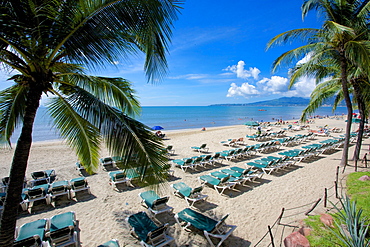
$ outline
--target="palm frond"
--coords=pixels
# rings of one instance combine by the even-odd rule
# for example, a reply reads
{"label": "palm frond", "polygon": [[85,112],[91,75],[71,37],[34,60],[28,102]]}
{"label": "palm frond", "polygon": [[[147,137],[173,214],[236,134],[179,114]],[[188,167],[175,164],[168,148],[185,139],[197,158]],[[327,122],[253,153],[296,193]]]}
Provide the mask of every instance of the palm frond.
{"label": "palm frond", "polygon": [[27,87],[17,84],[10,87],[0,92],[0,143],[6,143],[11,147],[10,139],[16,127],[23,121],[23,117],[26,103],[26,96],[28,89]]}
{"label": "palm frond", "polygon": [[55,95],[60,96],[51,99],[47,105],[48,111],[52,117],[55,126],[60,132],[61,136],[65,138],[71,147],[75,150],[80,161],[85,168],[87,172],[92,173],[96,170],[99,164],[98,160],[101,140],[99,129],[94,126],[75,111],[73,105],[77,103],[69,98],[63,98],[57,91],[53,91]]}
{"label": "palm frond", "polygon": [[[77,87],[74,93],[67,99],[72,102],[71,107],[85,119],[98,128],[104,139],[108,148],[113,156],[119,156],[123,157],[122,164],[124,170],[132,167],[136,168],[139,172],[142,180],[152,184],[156,184],[165,182],[166,177],[163,171],[168,159],[163,152],[164,147],[162,141],[151,132],[149,127],[127,116],[122,112],[117,109],[105,104],[101,101],[89,93]],[[133,163],[133,156],[135,158]]]}
{"label": "palm frond", "polygon": [[276,36],[270,40],[267,44],[266,50],[267,50],[274,46],[281,45],[289,43],[291,43],[296,40],[302,42],[308,41],[314,37],[320,29],[306,28],[302,28],[304,29],[296,29],[284,32]]}
{"label": "palm frond", "polygon": [[123,78],[114,78],[91,76],[85,75],[78,73],[74,74],[70,73],[67,75],[62,77],[59,81],[64,86],[66,81],[68,85],[73,85],[81,88],[89,92],[106,104],[115,107],[119,109],[127,115],[134,116],[140,113],[140,104],[136,98],[135,92],[131,87],[131,83]]}

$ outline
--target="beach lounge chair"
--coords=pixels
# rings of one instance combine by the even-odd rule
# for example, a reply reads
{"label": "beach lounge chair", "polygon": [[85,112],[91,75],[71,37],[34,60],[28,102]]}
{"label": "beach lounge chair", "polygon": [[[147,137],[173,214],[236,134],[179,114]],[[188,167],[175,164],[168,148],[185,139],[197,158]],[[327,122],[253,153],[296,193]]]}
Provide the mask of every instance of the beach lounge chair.
{"label": "beach lounge chair", "polygon": [[120,247],[119,243],[117,239],[113,239],[111,240],[106,242],[102,244],[98,245],[98,247]]}
{"label": "beach lounge chair", "polygon": [[171,184],[171,186],[174,190],[174,194],[180,197],[185,199],[187,203],[190,207],[194,205],[195,202],[201,201],[205,201],[208,197],[208,195],[205,195],[201,193],[203,189],[203,186],[201,186],[194,188],[194,189],[188,186],[184,183],[182,182],[178,182],[180,183]]}
{"label": "beach lounge chair", "polygon": [[245,185],[246,182],[251,180],[251,178],[247,176],[244,176],[243,173],[241,173],[237,171],[230,169],[223,169],[219,172],[221,172],[236,179],[237,182],[238,180],[241,185]]}
{"label": "beach lounge chair", "polygon": [[61,247],[75,245],[73,246],[78,246],[77,235],[76,226],[77,228],[75,213],[72,211],[52,216],[48,222],[48,227],[49,231],[46,234],[52,246],[56,246]]}
{"label": "beach lounge chair", "polygon": [[82,172],[86,171],[84,166],[79,162],[76,162],[75,165],[76,170],[81,174],[82,174]]}
{"label": "beach lounge chair", "polygon": [[174,150],[172,145],[168,145],[166,149],[167,151],[170,155],[173,154],[174,154],[175,150]]}
{"label": "beach lounge chair", "polygon": [[23,189],[23,194],[25,195],[25,199],[24,202],[27,206],[27,210],[28,209],[30,213],[31,211],[35,201],[44,200],[48,206],[51,202],[50,194],[48,194],[49,184],[40,184],[42,185],[38,185],[31,188],[27,188]]}
{"label": "beach lounge chair", "polygon": [[244,138],[238,138],[235,143],[238,145],[245,145]]}
{"label": "beach lounge chair", "polygon": [[255,182],[256,178],[262,178],[262,177],[264,173],[261,171],[255,170],[251,170],[251,167],[247,167],[246,169],[234,166],[235,167],[230,167],[231,170],[238,172],[243,174],[243,176],[249,178],[251,182]]}
{"label": "beach lounge chair", "polygon": [[124,172],[119,170],[117,171],[113,171],[108,173],[109,177],[109,183],[112,187],[112,188],[117,190],[117,184],[124,183],[128,186],[134,187],[134,186],[131,182],[132,178],[128,178]]}
{"label": "beach lounge chair", "polygon": [[112,157],[104,157],[106,158],[101,158],[99,159],[100,163],[105,171],[106,169],[107,171],[107,167],[113,167],[115,163]]}
{"label": "beach lounge chair", "polygon": [[168,223],[160,226],[157,226],[153,220],[149,218],[145,212],[139,212],[128,217],[126,220],[131,227],[131,234],[140,240],[140,244],[145,247],[160,247],[165,246],[170,244],[175,240],[167,234]]}
{"label": "beach lounge chair", "polygon": [[196,146],[191,147],[194,151],[203,152],[208,152],[209,148],[206,147],[207,144],[202,144],[202,145],[198,147]]}
{"label": "beach lounge chair", "polygon": [[237,145],[236,141],[238,140],[235,139],[229,139],[226,141],[222,141],[220,142],[222,145],[229,146],[229,147]]}
{"label": "beach lounge chair", "polygon": [[70,191],[71,193],[71,198],[76,197],[76,193],[78,192],[87,190],[88,193],[91,194],[90,187],[88,184],[87,179],[84,177],[78,177],[80,178],[75,178],[70,180],[69,182],[71,187]]}
{"label": "beach lounge chair", "polygon": [[[208,217],[189,208],[186,208],[180,212],[175,215],[175,218],[178,224],[182,227],[181,220],[187,224],[183,228],[186,230],[190,230],[189,227],[192,226],[202,231],[210,245],[218,247],[229,237],[236,228],[236,226],[232,225],[226,225],[225,221],[229,214],[226,215],[218,221]],[[220,241],[216,246],[212,241],[210,237],[219,238]]]}
{"label": "beach lounge chair", "polygon": [[51,201],[53,201],[59,196],[67,195],[68,199],[70,199],[70,188],[69,181],[65,180],[63,181],[59,181],[53,182],[49,188],[49,193],[51,197]]}
{"label": "beach lounge chair", "polygon": [[141,202],[142,206],[146,207],[149,211],[151,213],[155,216],[161,213],[168,212],[172,213],[173,209],[173,208],[167,205],[169,198],[168,196],[164,197],[160,197],[152,190],[151,190],[139,193],[139,197],[140,197],[142,201]]}
{"label": "beach lounge chair", "polygon": [[35,221],[23,224],[22,226],[16,229],[16,236],[13,247],[35,246],[49,246],[46,240],[45,233],[46,231],[47,219],[41,219]]}
{"label": "beach lounge chair", "polygon": [[35,180],[43,179],[47,179],[48,181],[48,183],[50,183],[54,181],[56,176],[55,171],[56,170],[45,170],[43,171],[39,171],[33,172],[31,173],[31,177]]}
{"label": "beach lounge chair", "polygon": [[221,194],[222,195],[225,190],[228,189],[233,189],[237,183],[238,182],[228,182],[229,178],[229,176],[227,176],[221,179],[221,180],[214,177],[210,175],[204,175],[199,177],[199,180],[202,185],[207,184],[214,187],[217,193]]}
{"label": "beach lounge chair", "polygon": [[211,164],[210,162],[210,164],[215,165],[216,162],[222,164],[223,160],[221,154],[221,152],[216,152],[216,154],[215,152],[211,158],[210,159]]}
{"label": "beach lounge chair", "polygon": [[191,158],[187,158],[183,159],[179,159],[173,160],[172,161],[175,165],[176,166],[180,167],[185,173],[188,168],[193,166],[192,161],[193,163],[193,159]]}

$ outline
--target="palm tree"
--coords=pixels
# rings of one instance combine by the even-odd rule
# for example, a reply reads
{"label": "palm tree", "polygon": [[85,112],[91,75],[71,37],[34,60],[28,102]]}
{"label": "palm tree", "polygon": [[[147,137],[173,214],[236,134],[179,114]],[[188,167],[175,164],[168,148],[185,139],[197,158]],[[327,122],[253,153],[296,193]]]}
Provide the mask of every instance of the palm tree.
{"label": "palm tree", "polygon": [[142,179],[152,184],[164,182],[163,169],[166,159],[160,152],[163,147],[163,143],[151,133],[148,127],[133,119],[139,105],[129,82],[121,78],[110,78],[89,76],[84,73],[84,68],[92,69],[101,68],[106,64],[112,64],[139,52],[146,53],[144,68],[148,79],[151,82],[162,78],[166,71],[166,53],[173,23],[177,18],[180,1],[174,0],[36,0],[5,0],[0,2],[0,62],[4,69],[18,71],[17,75],[10,77],[16,84],[0,92],[0,136],[3,141],[9,141],[15,127],[21,126],[21,133],[15,148],[0,226],[0,246],[13,246],[17,212],[20,201],[23,181],[31,148],[33,123],[42,95],[52,96],[48,106],[49,112],[54,119],[54,125],[59,129],[61,134],[76,152],[81,162],[90,173],[97,167],[100,144],[105,141],[111,153],[124,157],[124,164],[131,165],[130,158],[134,153],[138,158],[139,170]]}
{"label": "palm tree", "polygon": [[362,74],[369,75],[370,62],[368,48],[367,16],[369,12],[369,1],[357,0],[306,0],[302,6],[302,13],[304,18],[310,10],[316,10],[324,16],[325,20],[321,29],[298,29],[285,32],[274,37],[268,44],[268,48],[274,45],[283,44],[296,39],[307,42],[307,44],[287,52],[283,54],[274,61],[273,70],[275,71],[278,67],[284,63],[289,63],[304,56],[309,53],[312,60],[317,62],[324,61],[329,61],[335,67],[339,68],[341,85],[344,99],[347,107],[347,116],[346,135],[341,162],[342,167],[346,165],[348,161],[348,152],[352,118],[352,105],[349,90],[348,70],[350,66],[355,66],[361,70]]}

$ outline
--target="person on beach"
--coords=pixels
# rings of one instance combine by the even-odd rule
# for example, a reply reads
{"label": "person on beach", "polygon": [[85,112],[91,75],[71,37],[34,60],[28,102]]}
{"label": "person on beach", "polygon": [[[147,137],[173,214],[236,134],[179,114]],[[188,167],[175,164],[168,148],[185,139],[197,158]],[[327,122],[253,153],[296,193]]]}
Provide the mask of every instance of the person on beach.
{"label": "person on beach", "polygon": [[160,138],[164,138],[165,137],[165,133],[164,135],[161,131],[157,131],[156,133],[156,137],[157,136]]}
{"label": "person on beach", "polygon": [[201,131],[205,131],[206,129],[204,126],[201,130]]}

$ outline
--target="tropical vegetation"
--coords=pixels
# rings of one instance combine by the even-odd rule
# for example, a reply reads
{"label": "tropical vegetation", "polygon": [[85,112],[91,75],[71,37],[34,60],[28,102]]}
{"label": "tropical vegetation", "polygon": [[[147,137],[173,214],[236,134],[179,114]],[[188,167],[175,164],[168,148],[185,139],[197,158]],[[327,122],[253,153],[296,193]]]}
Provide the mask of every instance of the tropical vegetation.
{"label": "tropical vegetation", "polygon": [[[111,78],[87,75],[86,70],[93,71],[109,64],[125,61],[131,56],[141,52],[145,54],[144,68],[149,82],[157,81],[165,75],[167,67],[166,55],[173,25],[178,13],[180,1],[175,0],[7,0],[1,0],[0,5],[0,63],[2,69],[11,73],[9,80],[14,81],[13,85],[0,92],[0,137],[3,142],[10,144],[10,139],[15,128],[21,128],[21,133],[16,145],[12,162],[0,226],[0,246],[13,246],[16,221],[28,159],[32,142],[32,131],[35,117],[41,99],[49,97],[48,110],[61,134],[75,151],[82,165],[91,173],[95,171],[98,164],[100,146],[104,142],[113,155],[122,156],[125,169],[129,165],[136,165],[142,179],[152,184],[163,182],[165,178],[163,171],[167,160],[162,151],[163,144],[145,125],[135,120],[134,116],[139,112],[139,104],[131,83],[122,78]],[[129,162],[134,155],[137,163]]]}
{"label": "tropical vegetation", "polygon": [[[290,86],[291,88],[298,79],[304,76],[316,78],[318,83],[322,82],[329,79],[331,84],[331,89],[323,93],[320,100],[312,101],[311,107],[318,107],[321,101],[338,90],[338,82],[340,86],[340,97],[336,99],[344,99],[347,107],[347,120],[345,140],[341,163],[342,167],[348,164],[348,157],[349,141],[351,129],[353,108],[350,93],[352,88],[359,94],[355,97],[358,101],[362,99],[360,91],[357,89],[365,82],[369,82],[370,68],[370,59],[368,23],[368,18],[370,5],[368,0],[305,0],[302,6],[302,12],[303,18],[312,10],[317,10],[324,19],[323,25],[319,29],[310,28],[298,29],[285,32],[276,36],[269,42],[267,47],[270,48],[275,45],[285,44],[294,40],[298,40],[307,44],[284,53],[274,61],[273,68],[274,72],[280,66],[291,63],[307,56],[307,62],[297,64],[293,70],[290,79]],[[319,88],[316,92],[320,92]]]}

